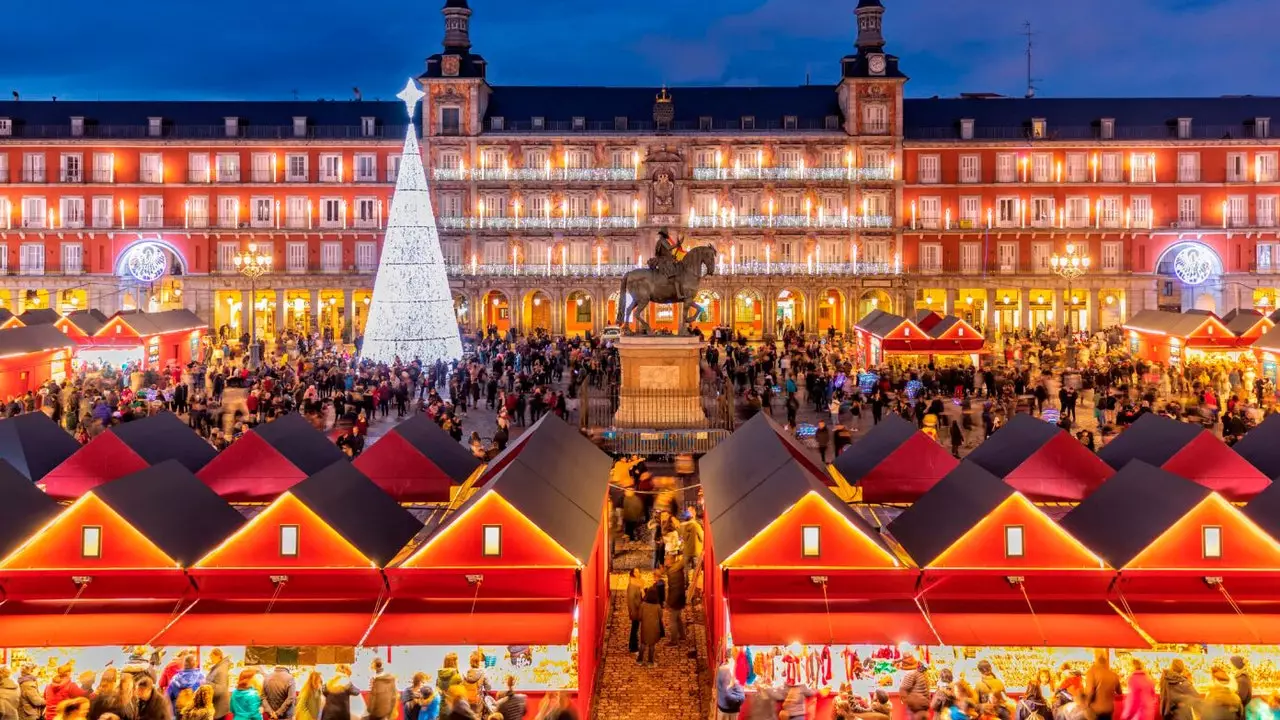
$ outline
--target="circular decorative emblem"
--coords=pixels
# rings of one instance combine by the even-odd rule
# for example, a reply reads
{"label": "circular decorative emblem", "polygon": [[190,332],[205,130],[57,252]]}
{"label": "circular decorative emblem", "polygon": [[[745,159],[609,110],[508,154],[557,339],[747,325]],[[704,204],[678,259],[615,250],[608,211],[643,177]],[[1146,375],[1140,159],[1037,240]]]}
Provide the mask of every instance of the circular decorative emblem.
{"label": "circular decorative emblem", "polygon": [[1174,273],[1177,278],[1187,285],[1198,285],[1208,280],[1213,272],[1214,266],[1208,254],[1200,248],[1194,247],[1187,247],[1178,252],[1174,260]]}
{"label": "circular decorative emblem", "polygon": [[152,282],[164,276],[168,268],[168,257],[164,248],[158,244],[150,243],[140,243],[130,249],[125,259],[125,267],[130,276],[142,282]]}

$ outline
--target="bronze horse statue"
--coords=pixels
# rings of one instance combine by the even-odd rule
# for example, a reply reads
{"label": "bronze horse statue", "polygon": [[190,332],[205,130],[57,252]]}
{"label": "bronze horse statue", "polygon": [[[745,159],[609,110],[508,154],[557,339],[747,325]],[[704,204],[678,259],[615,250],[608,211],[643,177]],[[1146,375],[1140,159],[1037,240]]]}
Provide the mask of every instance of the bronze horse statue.
{"label": "bronze horse statue", "polygon": [[699,309],[694,301],[702,277],[715,274],[717,252],[713,246],[700,246],[689,250],[678,265],[677,274],[681,291],[677,297],[677,285],[670,279],[648,268],[633,269],[624,275],[620,287],[617,320],[618,326],[627,328],[634,317],[637,332],[648,334],[650,326],[643,314],[650,303],[672,303],[681,305],[677,334],[684,334],[688,323],[696,319]]}

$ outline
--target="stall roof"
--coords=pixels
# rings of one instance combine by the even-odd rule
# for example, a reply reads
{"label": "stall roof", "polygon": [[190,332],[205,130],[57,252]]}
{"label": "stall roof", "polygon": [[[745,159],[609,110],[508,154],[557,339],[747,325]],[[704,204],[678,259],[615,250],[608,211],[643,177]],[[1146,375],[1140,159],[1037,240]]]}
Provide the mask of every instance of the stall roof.
{"label": "stall roof", "polygon": [[[1273,414],[1266,417],[1262,423],[1247,432],[1231,449],[1264,475],[1273,481],[1280,477],[1280,414]],[[1274,483],[1258,495],[1268,494],[1280,498],[1273,489]],[[1276,340],[1280,343],[1280,334],[1276,334]],[[1275,508],[1280,513],[1280,503]],[[1,430],[4,423],[0,423]]]}
{"label": "stall roof", "polygon": [[1211,493],[1208,488],[1140,460],[1132,460],[1062,519],[1061,526],[1113,567],[1121,569]]}
{"label": "stall roof", "polygon": [[1185,423],[1152,414],[1146,414],[1103,448],[1098,455],[1112,467],[1118,467],[1133,459],[1140,459],[1203,485],[1222,494],[1230,500],[1244,500],[1252,497],[1269,485],[1270,481],[1265,475],[1235,452],[1213,433],[1197,424]]}
{"label": "stall roof", "polygon": [[965,460],[889,523],[887,530],[917,564],[923,567],[928,565],[1015,492],[1013,488],[977,464]]}
{"label": "stall roof", "polygon": [[347,460],[344,453],[300,414],[290,413],[267,423],[256,426],[220,453],[196,474],[222,497],[234,502],[250,502],[274,499],[296,483],[334,463]]}
{"label": "stall roof", "polygon": [[0,497],[4,498],[0,505],[0,559],[5,558],[38,530],[60,513],[61,509],[59,504],[40,490],[26,477],[7,461],[0,459]]}
{"label": "stall roof", "polygon": [[400,502],[441,502],[449,500],[451,489],[464,483],[480,466],[480,461],[424,414],[419,413],[400,423],[357,457],[352,463],[386,492]]}
{"label": "stall roof", "polygon": [[1262,313],[1254,309],[1238,308],[1230,311],[1222,317],[1222,323],[1235,335],[1240,336],[1248,332],[1255,326],[1266,319]]}
{"label": "stall roof", "polygon": [[1098,454],[1101,459],[1116,470],[1125,466],[1132,460],[1140,460],[1155,466],[1162,466],[1197,437],[1203,428],[1197,425],[1181,422],[1151,413],[1145,413],[1130,426],[1101,448]]}
{"label": "stall roof", "polygon": [[29,327],[37,325],[52,325],[63,316],[53,308],[35,308],[27,310],[18,316],[23,325]]}
{"label": "stall roof", "polygon": [[882,338],[886,337],[903,324],[910,322],[907,318],[880,310],[873,310],[857,322],[856,326],[874,336]]}
{"label": "stall roof", "polygon": [[13,357],[34,353],[50,351],[75,347],[76,342],[50,324],[37,324],[0,330],[0,358]]}
{"label": "stall roof", "polygon": [[[1280,353],[1280,324],[1269,329],[1252,342],[1250,346],[1263,350],[1269,351],[1275,353]],[[1273,323],[1276,315],[1280,313],[1279,309],[1272,315]]]}
{"label": "stall roof", "polygon": [[344,459],[334,463],[290,488],[290,492],[372,562],[383,567],[422,530],[422,523]]}
{"label": "stall roof", "polygon": [[929,489],[941,478],[956,467],[958,463],[940,444],[918,431],[916,425],[891,412],[862,437],[833,460],[832,468],[850,484],[862,487],[862,502],[884,503],[893,502],[911,502]]}
{"label": "stall roof", "polygon": [[944,316],[932,310],[920,310],[917,314],[915,320],[915,324],[922,330],[930,333],[935,326],[944,320]]}
{"label": "stall roof", "polygon": [[1013,416],[1006,424],[967,455],[966,459],[984,468],[1033,500],[1046,501],[1080,501],[1113,473],[1112,469],[1068,433],[1054,425],[1021,413]]}
{"label": "stall roof", "polygon": [[152,313],[139,310],[120,311],[111,316],[103,329],[113,321],[118,319],[134,331],[138,336],[154,335],[180,331],[207,328],[207,323],[200,319],[194,312],[184,309],[177,309]]}
{"label": "stall roof", "polygon": [[186,567],[194,563],[238,529],[244,521],[244,516],[218,496],[177,460],[168,460],[110,482],[92,490],[94,494],[181,566]]}
{"label": "stall roof", "polygon": [[38,482],[51,470],[67,459],[82,446],[44,412],[23,413],[11,418],[0,420],[0,458],[6,461],[32,482]]}
{"label": "stall roof", "polygon": [[1178,313],[1156,310],[1143,310],[1129,319],[1122,327],[1131,330],[1155,332],[1178,338],[1186,338],[1194,334],[1206,323],[1217,320],[1217,316],[1211,312],[1199,310],[1190,310]]}
{"label": "stall roof", "polygon": [[103,313],[96,309],[75,310],[63,316],[65,320],[73,325],[86,335],[91,336],[97,333],[110,319]]}
{"label": "stall roof", "polygon": [[[1280,482],[1274,482],[1246,504],[1243,511],[1250,519],[1274,538],[1280,538]],[[1261,425],[1247,433],[1244,440],[1237,444],[1237,448],[1256,433],[1266,430],[1264,437],[1274,436],[1279,428],[1280,420],[1272,420],[1278,416],[1271,416]],[[1265,447],[1265,441],[1258,441],[1241,453],[1257,466],[1260,453],[1259,447]],[[1275,455],[1280,454],[1280,439],[1275,439],[1266,456],[1266,464],[1272,468],[1277,461]]]}
{"label": "stall roof", "polygon": [[171,412],[162,412],[145,418],[113,426],[110,430],[149,464],[156,464],[168,460],[176,460],[192,473],[197,472],[206,465],[216,456],[216,452],[210,444],[202,439],[185,423]]}

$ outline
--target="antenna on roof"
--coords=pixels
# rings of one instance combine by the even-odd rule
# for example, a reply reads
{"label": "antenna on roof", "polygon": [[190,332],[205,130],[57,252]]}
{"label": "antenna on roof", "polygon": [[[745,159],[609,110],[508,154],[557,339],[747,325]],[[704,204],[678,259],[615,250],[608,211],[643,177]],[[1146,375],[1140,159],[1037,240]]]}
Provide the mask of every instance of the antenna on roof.
{"label": "antenna on roof", "polygon": [[806,65],[805,82],[805,86],[810,86],[810,69],[808,65]]}
{"label": "antenna on roof", "polygon": [[20,100],[20,95],[19,93],[16,89],[12,91],[12,95],[15,102]]}
{"label": "antenna on roof", "polygon": [[353,96],[356,101],[362,101],[362,93],[358,87],[353,87]]}
{"label": "antenna on roof", "polygon": [[299,101],[299,93],[297,89],[296,88],[292,90],[293,97],[295,101]]}
{"label": "antenna on roof", "polygon": [[1034,97],[1036,91],[1032,74],[1033,37],[1034,35],[1030,21],[1024,21],[1022,34],[1026,37],[1026,47],[1025,51],[1027,68],[1026,69],[1027,86],[1025,97],[1029,99]]}

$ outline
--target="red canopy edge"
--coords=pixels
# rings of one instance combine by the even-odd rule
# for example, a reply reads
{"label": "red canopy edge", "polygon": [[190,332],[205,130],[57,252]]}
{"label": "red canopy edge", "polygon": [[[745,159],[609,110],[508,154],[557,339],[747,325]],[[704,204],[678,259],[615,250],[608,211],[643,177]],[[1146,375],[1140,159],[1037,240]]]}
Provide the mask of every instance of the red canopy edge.
{"label": "red canopy edge", "polygon": [[365,646],[396,645],[568,645],[572,636],[574,608],[573,600],[552,600],[480,601],[473,603],[469,601],[427,601],[393,600],[379,618],[364,642]]}
{"label": "red canopy edge", "polygon": [[174,603],[150,601],[74,603],[38,601],[24,602],[10,601],[0,605],[0,647],[81,647],[146,644],[176,615]]}
{"label": "red canopy edge", "polygon": [[1157,643],[1204,643],[1207,639],[1216,644],[1280,644],[1280,602],[1240,603],[1241,612],[1234,612],[1229,604],[1223,601],[1189,602],[1131,601],[1127,606],[1137,624]]}
{"label": "red canopy edge", "polygon": [[238,603],[201,603],[163,629],[151,644],[160,645],[358,645],[373,623],[376,609],[372,601],[355,603],[317,603],[301,602],[275,603],[268,613],[268,602]]}
{"label": "red canopy edge", "polygon": [[936,601],[928,603],[929,618],[943,644],[962,646],[1149,648],[1151,643],[1130,621],[1104,600],[1043,601],[1034,599],[1029,602],[1020,599],[1005,601]]}
{"label": "red canopy edge", "polygon": [[822,599],[808,600],[751,600],[730,598],[729,604],[728,628],[735,645],[757,645],[782,646],[797,642],[807,644],[897,644],[903,642],[915,644],[938,644],[938,640],[917,605],[909,600],[856,601],[836,600],[826,603]]}

